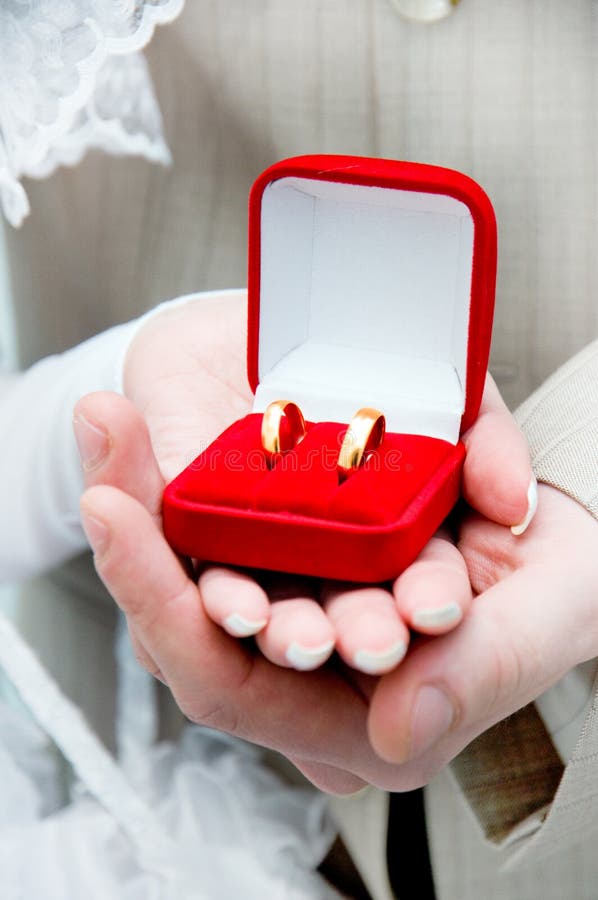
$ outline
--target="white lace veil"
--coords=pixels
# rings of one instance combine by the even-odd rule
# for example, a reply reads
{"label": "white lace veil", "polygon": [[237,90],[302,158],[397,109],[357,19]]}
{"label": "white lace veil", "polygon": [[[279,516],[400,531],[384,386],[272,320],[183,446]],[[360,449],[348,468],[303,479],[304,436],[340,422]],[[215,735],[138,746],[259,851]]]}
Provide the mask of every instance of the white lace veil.
{"label": "white lace veil", "polygon": [[0,0],[0,205],[10,223],[18,227],[30,210],[27,197],[20,180],[23,176],[46,177],[60,165],[75,165],[89,148],[100,148],[115,154],[138,155],[167,165],[171,158],[163,137],[161,117],[146,64],[140,50],[149,42],[156,26],[174,19],[182,9],[184,0]]}

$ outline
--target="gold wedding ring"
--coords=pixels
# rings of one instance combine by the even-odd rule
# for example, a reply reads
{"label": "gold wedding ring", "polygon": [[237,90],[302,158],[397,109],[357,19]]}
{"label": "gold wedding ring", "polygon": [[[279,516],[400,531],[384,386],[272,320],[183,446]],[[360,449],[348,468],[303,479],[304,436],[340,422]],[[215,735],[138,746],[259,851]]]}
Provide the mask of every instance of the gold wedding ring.
{"label": "gold wedding ring", "polygon": [[[268,464],[271,467],[277,455],[293,448],[302,440],[306,433],[305,420],[299,407],[293,402],[286,400],[278,400],[270,403],[263,414],[261,436],[262,445],[265,452]],[[282,418],[286,418],[288,425],[288,431],[283,441],[281,433]]]}
{"label": "gold wedding ring", "polygon": [[358,469],[368,454],[377,449],[383,443],[386,425],[384,415],[378,410],[366,407],[361,409],[354,415],[344,436],[340,449],[337,466],[338,474],[341,481],[345,479],[353,472]]}

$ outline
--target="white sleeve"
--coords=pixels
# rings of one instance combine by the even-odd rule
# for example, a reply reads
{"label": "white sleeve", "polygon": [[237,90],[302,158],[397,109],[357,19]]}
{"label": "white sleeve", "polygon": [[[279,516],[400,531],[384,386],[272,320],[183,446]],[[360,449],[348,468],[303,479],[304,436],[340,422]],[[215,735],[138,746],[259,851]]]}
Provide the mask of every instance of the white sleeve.
{"label": "white sleeve", "polygon": [[62,354],[44,359],[22,374],[4,376],[0,382],[0,583],[26,577],[62,561],[83,549],[87,544],[79,521],[79,498],[83,487],[80,463],[72,430],[73,406],[82,395],[97,390],[121,390],[122,365],[127,348],[141,321],[136,320],[107,331]]}

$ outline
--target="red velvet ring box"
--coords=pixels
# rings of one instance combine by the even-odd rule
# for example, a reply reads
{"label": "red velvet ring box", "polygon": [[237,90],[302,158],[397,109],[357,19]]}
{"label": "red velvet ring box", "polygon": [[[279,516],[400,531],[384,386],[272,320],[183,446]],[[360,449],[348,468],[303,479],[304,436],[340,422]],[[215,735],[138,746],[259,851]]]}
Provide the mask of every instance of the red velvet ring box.
{"label": "red velvet ring box", "polygon": [[[400,574],[415,558],[458,500],[465,451],[460,437],[476,419],[484,386],[490,343],[496,272],[496,224],[491,204],[482,189],[468,177],[450,170],[421,164],[341,156],[305,156],[276,163],[258,178],[249,197],[248,374],[255,397],[253,412],[231,426],[165,489],[163,515],[165,535],[179,553],[208,561],[362,582],[384,581]],[[364,405],[384,412],[387,430],[383,444],[347,480],[339,481],[336,466],[341,440],[354,413]],[[309,423],[306,437],[269,469],[261,445],[261,413],[272,400],[297,402]]]}

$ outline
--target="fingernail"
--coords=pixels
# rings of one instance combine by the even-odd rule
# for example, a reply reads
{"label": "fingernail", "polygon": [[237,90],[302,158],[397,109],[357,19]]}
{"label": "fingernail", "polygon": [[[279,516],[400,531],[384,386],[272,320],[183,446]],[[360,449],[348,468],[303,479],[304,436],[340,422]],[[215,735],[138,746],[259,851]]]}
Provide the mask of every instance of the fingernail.
{"label": "fingernail", "polygon": [[414,626],[425,627],[437,627],[455,624],[462,618],[462,609],[457,603],[452,602],[441,607],[419,609],[412,615],[412,622]]}
{"label": "fingernail", "polygon": [[529,485],[527,493],[528,509],[525,517],[521,523],[511,527],[511,531],[514,535],[519,536],[525,532],[532,520],[537,509],[538,497],[537,482],[535,476],[532,475],[532,478]]}
{"label": "fingernail", "polygon": [[289,646],[285,655],[287,660],[293,668],[302,671],[308,671],[316,668],[326,661],[334,648],[334,641],[329,641],[316,647],[310,648],[293,641]]}
{"label": "fingernail", "polygon": [[379,651],[365,650],[359,650],[354,654],[353,661],[356,668],[365,673],[374,675],[381,674],[390,671],[395,668],[405,655],[407,650],[407,645],[405,641],[399,640],[391,646]]}
{"label": "fingernail", "polygon": [[412,712],[409,758],[417,758],[433,747],[450,729],[455,719],[455,710],[444,691],[434,685],[424,685],[419,689]]}
{"label": "fingernail", "polygon": [[110,443],[108,433],[90,422],[83,415],[76,415],[73,420],[73,428],[76,442],[84,471],[89,472],[97,468],[103,461],[108,454]]}
{"label": "fingernail", "polygon": [[103,555],[107,549],[110,535],[109,530],[105,523],[82,510],[81,516],[83,528],[94,553],[94,555]]}
{"label": "fingernail", "polygon": [[250,620],[237,613],[232,613],[223,621],[223,626],[228,633],[236,637],[247,637],[255,635],[261,631],[267,623],[267,619],[255,620]]}

